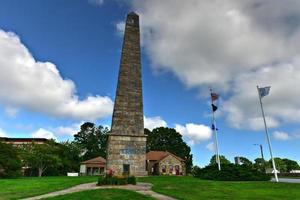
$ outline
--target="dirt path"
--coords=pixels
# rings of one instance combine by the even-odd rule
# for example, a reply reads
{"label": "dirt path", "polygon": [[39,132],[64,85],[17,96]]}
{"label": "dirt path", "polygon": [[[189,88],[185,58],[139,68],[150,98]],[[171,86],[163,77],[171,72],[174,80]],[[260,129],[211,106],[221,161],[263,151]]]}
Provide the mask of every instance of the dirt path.
{"label": "dirt path", "polygon": [[137,183],[137,185],[114,186],[97,186],[96,183],[84,183],[86,184],[82,184],[63,190],[57,191],[42,195],[23,199],[24,200],[37,200],[45,198],[68,194],[81,191],[99,189],[115,188],[120,189],[124,189],[131,190],[137,192],[141,194],[150,196],[159,200],[177,200],[175,199],[155,192],[151,190],[152,186],[152,184],[148,183]]}

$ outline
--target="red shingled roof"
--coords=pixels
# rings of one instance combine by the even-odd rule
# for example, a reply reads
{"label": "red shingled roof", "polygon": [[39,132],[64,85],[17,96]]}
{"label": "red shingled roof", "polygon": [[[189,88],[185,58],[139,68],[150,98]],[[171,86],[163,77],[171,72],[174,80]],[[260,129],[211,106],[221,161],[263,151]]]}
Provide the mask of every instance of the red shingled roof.
{"label": "red shingled roof", "polygon": [[159,161],[170,155],[174,156],[176,158],[181,161],[185,161],[185,160],[167,151],[151,151],[146,154],[146,159],[149,160],[155,161]]}
{"label": "red shingled roof", "polygon": [[103,158],[99,156],[99,157],[94,158],[89,160],[83,161],[82,164],[102,164],[106,163],[106,159]]}
{"label": "red shingled roof", "polygon": [[0,141],[13,142],[45,142],[49,140],[45,138],[12,138],[4,137],[0,137]]}

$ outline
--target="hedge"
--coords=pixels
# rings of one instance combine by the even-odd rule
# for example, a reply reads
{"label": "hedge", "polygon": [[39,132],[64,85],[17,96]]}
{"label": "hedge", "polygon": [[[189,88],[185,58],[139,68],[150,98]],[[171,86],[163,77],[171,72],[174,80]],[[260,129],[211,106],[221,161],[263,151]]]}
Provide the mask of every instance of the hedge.
{"label": "hedge", "polygon": [[135,176],[100,176],[98,179],[98,185],[125,185],[129,184],[136,185],[136,180]]}
{"label": "hedge", "polygon": [[217,166],[215,165],[211,166],[207,166],[203,168],[202,169],[198,168],[193,171],[193,175],[196,177],[204,179],[212,180],[227,181],[269,181],[271,178],[271,176],[262,172],[261,172],[254,168],[250,166],[242,165],[226,164],[228,165],[222,165],[221,167],[221,171],[219,171]]}

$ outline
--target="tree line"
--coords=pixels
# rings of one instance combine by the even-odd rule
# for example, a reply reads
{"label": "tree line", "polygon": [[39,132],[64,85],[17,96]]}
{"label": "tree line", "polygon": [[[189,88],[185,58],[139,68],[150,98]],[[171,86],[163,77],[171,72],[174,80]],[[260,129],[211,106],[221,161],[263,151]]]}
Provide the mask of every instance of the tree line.
{"label": "tree line", "polygon": [[[292,170],[300,170],[300,166],[297,161],[285,158],[281,158],[275,157],[277,158],[274,158],[276,165],[276,169],[280,171],[280,173],[288,173]],[[253,163],[252,161],[251,161],[245,157],[239,157],[241,166],[242,165],[245,165],[251,167],[252,167],[261,171],[265,171],[267,169],[273,169],[272,164],[272,160],[264,160],[261,158],[256,158]],[[220,161],[222,165],[232,164],[224,155],[220,155]],[[216,155],[214,155],[210,160],[209,166],[210,165],[211,166],[216,165]]]}
{"label": "tree line", "polygon": [[[66,175],[67,172],[79,172],[80,162],[99,156],[106,158],[106,149],[109,129],[107,127],[97,126],[94,123],[86,122],[81,125],[79,132],[74,135],[74,140],[72,141],[60,142],[58,143],[53,140],[50,140],[43,144],[38,144],[34,143],[14,146],[0,142],[0,177],[15,177],[23,174],[26,176],[37,176]],[[145,133],[147,136],[147,151],[168,151],[186,160],[186,167],[187,173],[191,172],[193,164],[191,150],[189,146],[183,141],[182,136],[175,129],[169,128],[161,127],[151,130],[145,129]]]}
{"label": "tree line", "polygon": [[[81,125],[79,132],[74,135],[74,140],[56,143],[54,140],[50,140],[43,144],[38,144],[34,143],[22,145],[16,147],[11,145],[0,142],[0,177],[10,177],[19,176],[23,174],[26,176],[39,176],[62,175],[66,175],[67,172],[78,172],[80,167],[80,162],[99,156],[106,158],[106,152],[109,129],[107,127],[97,126],[94,123],[86,122]],[[147,152],[152,151],[168,151],[186,160],[186,173],[191,173],[193,165],[193,156],[191,153],[191,149],[183,140],[182,135],[172,128],[161,127],[151,130],[145,129],[145,133],[147,136]],[[299,164],[295,161],[285,158],[275,158],[276,165],[280,172],[289,172],[292,170],[300,169]],[[267,168],[272,168],[271,161],[266,161],[258,158],[253,162],[244,157],[240,157],[242,164],[251,166],[263,171]],[[229,164],[230,161],[221,155],[220,158],[222,164]],[[210,165],[216,165],[215,156],[213,156],[210,161]]]}

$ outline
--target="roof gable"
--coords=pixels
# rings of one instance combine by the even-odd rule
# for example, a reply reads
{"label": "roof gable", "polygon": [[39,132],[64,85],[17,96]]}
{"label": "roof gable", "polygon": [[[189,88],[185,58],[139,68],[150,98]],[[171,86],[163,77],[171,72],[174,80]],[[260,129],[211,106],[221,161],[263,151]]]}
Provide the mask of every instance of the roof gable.
{"label": "roof gable", "polygon": [[100,157],[96,157],[92,159],[88,160],[82,162],[82,164],[101,164],[106,163],[106,159],[102,158],[104,157],[98,156]]}
{"label": "roof gable", "polygon": [[180,161],[184,161],[185,160],[167,151],[151,151],[146,154],[146,158],[147,160],[160,161],[170,155],[174,157],[178,160]]}

